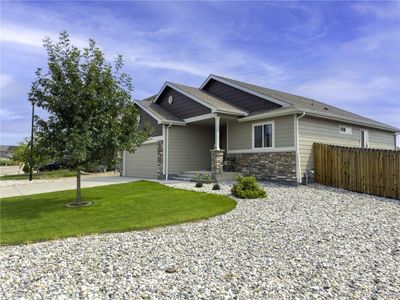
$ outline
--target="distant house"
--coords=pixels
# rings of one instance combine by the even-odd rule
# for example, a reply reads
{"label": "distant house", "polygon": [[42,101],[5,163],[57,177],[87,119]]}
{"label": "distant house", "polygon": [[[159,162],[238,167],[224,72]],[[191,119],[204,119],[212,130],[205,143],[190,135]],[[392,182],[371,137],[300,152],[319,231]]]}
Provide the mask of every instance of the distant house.
{"label": "distant house", "polygon": [[10,160],[8,159],[12,159],[13,155],[13,152],[16,147],[17,146],[1,145],[0,146],[0,158],[4,160],[5,159]]}
{"label": "distant house", "polygon": [[396,134],[400,129],[315,100],[211,74],[199,88],[170,82],[166,82],[157,94],[144,100],[135,102],[140,116],[139,121],[141,126],[148,124],[155,128],[153,136],[133,153],[123,152],[123,176],[165,179],[185,171],[209,170],[215,175],[228,170],[254,176],[262,180],[279,180],[301,182],[305,176],[306,172],[313,169],[313,142],[367,148],[396,149]]}

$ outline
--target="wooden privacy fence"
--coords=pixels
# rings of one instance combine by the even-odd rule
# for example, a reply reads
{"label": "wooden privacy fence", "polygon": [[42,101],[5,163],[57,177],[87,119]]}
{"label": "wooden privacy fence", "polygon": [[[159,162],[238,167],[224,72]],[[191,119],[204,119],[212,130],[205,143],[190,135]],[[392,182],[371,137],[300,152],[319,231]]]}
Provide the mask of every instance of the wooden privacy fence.
{"label": "wooden privacy fence", "polygon": [[315,181],[322,184],[357,192],[386,197],[400,199],[400,151],[389,150],[367,149],[345,147],[314,143],[314,171]]}

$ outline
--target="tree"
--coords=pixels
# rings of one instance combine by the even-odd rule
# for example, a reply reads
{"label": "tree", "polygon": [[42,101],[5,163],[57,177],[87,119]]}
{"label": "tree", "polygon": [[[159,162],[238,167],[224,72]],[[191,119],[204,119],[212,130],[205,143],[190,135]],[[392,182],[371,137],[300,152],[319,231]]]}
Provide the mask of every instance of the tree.
{"label": "tree", "polygon": [[137,119],[137,111],[131,99],[132,84],[130,76],[122,72],[123,62],[122,56],[118,56],[113,64],[106,61],[104,53],[97,47],[94,40],[89,39],[89,46],[82,51],[72,45],[67,32],[61,32],[57,43],[48,38],[44,39],[44,46],[47,51],[48,59],[47,70],[38,69],[29,94],[29,100],[37,106],[47,111],[49,116],[46,120],[36,116],[36,134],[39,139],[42,148],[46,150],[49,156],[61,159],[67,158],[76,170],[77,185],[75,206],[85,205],[81,200],[81,169],[89,164],[98,163],[108,163],[114,160],[122,150],[134,151],[137,146],[147,139],[149,132],[149,128],[139,129]]}
{"label": "tree", "polygon": [[46,163],[50,162],[51,159],[45,155],[44,151],[39,148],[39,143],[34,142],[33,146],[32,157],[32,162],[31,160],[31,155],[30,142],[28,138],[26,138],[18,144],[13,153],[13,160],[17,162],[21,165],[25,165],[23,169],[25,173],[29,172],[30,164],[32,163],[32,168],[37,170]]}

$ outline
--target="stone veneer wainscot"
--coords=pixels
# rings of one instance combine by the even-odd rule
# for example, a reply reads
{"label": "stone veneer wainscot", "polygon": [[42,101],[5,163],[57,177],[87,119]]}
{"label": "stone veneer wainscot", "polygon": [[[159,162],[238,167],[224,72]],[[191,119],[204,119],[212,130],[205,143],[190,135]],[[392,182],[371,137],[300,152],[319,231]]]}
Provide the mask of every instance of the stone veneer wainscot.
{"label": "stone veneer wainscot", "polygon": [[234,172],[240,172],[245,176],[253,176],[260,180],[269,180],[280,181],[295,182],[297,181],[296,174],[296,152],[270,152],[268,153],[248,153],[228,154],[227,159]]}

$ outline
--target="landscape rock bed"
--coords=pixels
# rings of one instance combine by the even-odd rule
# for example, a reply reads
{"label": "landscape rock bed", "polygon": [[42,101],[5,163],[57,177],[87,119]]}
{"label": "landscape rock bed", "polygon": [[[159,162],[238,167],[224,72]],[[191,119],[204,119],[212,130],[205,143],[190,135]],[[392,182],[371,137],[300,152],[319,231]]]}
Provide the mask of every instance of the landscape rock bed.
{"label": "landscape rock bed", "polygon": [[[262,299],[332,299],[398,299],[400,292],[400,202],[316,185],[312,187],[292,187],[264,184],[268,193],[268,199],[240,200],[236,209],[224,215],[201,221],[143,231],[97,235],[27,245],[2,247],[0,257],[0,299],[41,298],[76,299],[120,298],[141,299],[211,299],[215,298]],[[212,184],[197,189],[192,182],[168,184],[174,187],[229,195],[231,185],[221,183],[221,190],[212,191]]]}

